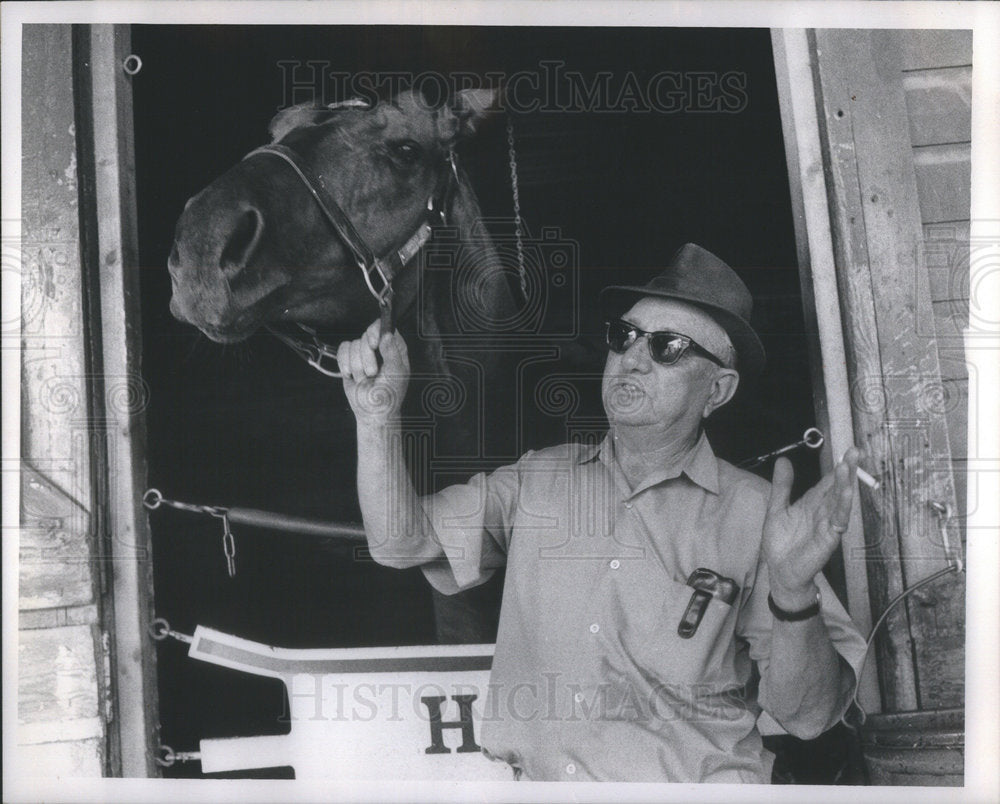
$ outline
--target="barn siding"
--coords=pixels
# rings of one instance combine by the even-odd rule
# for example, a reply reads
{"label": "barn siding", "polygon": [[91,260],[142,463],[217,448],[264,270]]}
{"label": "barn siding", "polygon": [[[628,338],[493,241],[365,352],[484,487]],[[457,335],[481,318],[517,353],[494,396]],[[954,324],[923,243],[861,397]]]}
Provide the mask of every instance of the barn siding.
{"label": "barn siding", "polygon": [[958,510],[963,527],[967,511],[967,401],[970,387],[968,365],[964,357],[963,331],[968,325],[969,297],[969,241],[971,195],[971,121],[972,31],[905,30],[899,32],[902,72],[924,238],[925,257],[941,368],[942,403],[947,413]]}
{"label": "barn siding", "polygon": [[[873,611],[885,611],[891,598],[946,565],[947,558],[928,500],[956,508],[951,441],[965,438],[961,385],[953,346],[962,343],[941,335],[941,318],[953,300],[933,300],[926,234],[928,225],[946,224],[943,207],[960,223],[963,143],[911,144],[912,119],[904,78],[908,69],[924,69],[917,59],[921,48],[894,31],[818,30],[811,33],[832,234],[856,442],[864,446],[883,481],[878,495],[862,490],[861,509],[865,531],[864,568],[855,560],[856,571],[867,571]],[[904,711],[960,707],[964,698],[964,579],[959,576],[911,591],[903,604],[890,611],[876,644],[884,711]],[[958,278],[963,274],[962,244],[953,239],[933,247],[948,250],[942,270]],[[945,170],[939,180],[956,190],[950,195],[917,175],[925,168]],[[955,61],[953,47],[947,61]],[[941,275],[933,283],[942,288]]]}
{"label": "barn siding", "polygon": [[25,775],[62,776],[100,776],[104,772],[105,718],[102,635],[98,617],[97,568],[92,542],[90,437],[78,201],[78,185],[70,25],[29,25],[24,27],[22,81],[22,449],[22,494],[19,541],[18,762]]}

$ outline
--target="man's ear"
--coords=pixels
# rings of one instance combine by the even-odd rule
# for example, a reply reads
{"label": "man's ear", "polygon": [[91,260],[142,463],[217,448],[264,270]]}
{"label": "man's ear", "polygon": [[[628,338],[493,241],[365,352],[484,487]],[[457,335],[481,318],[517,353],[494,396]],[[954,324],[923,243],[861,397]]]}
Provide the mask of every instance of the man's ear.
{"label": "man's ear", "polygon": [[712,382],[711,391],[703,412],[703,418],[707,418],[716,410],[728,403],[734,396],[739,384],[739,373],[734,369],[718,368]]}

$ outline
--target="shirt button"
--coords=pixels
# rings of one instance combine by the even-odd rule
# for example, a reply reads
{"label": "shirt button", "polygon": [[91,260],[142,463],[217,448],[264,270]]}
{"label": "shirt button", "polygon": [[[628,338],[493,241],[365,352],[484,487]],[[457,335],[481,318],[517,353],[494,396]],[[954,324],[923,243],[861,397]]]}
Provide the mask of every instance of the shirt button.
{"label": "shirt button", "polygon": [[616,559],[610,561],[609,565],[611,569],[615,570],[619,569],[620,565],[620,561]]}
{"label": "shirt button", "polygon": [[590,632],[594,634],[598,633],[600,629],[599,625],[596,623],[592,623],[589,627]]}
{"label": "shirt button", "polygon": [[580,692],[578,692],[574,694],[574,699],[577,703],[581,703],[584,699],[584,695]]}
{"label": "shirt button", "polygon": [[569,763],[566,767],[566,773],[572,775],[576,773],[576,767],[574,763]]}
{"label": "shirt button", "polygon": [[624,506],[627,509],[631,509],[633,506],[634,505],[630,502],[626,502],[625,501]]}

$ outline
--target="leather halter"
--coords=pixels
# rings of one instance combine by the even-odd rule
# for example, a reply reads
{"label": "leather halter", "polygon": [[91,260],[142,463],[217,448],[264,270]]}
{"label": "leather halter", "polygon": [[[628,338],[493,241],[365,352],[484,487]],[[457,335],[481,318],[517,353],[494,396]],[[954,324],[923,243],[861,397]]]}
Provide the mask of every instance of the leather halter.
{"label": "leather halter", "polygon": [[[320,177],[313,175],[298,153],[288,146],[277,143],[260,147],[246,155],[245,159],[261,156],[271,156],[281,159],[293,170],[345,247],[349,250],[361,272],[368,290],[378,303],[380,311],[381,332],[394,331],[393,294],[392,281],[428,241],[435,223],[446,223],[445,210],[458,179],[454,152],[450,150],[445,160],[447,168],[444,181],[427,200],[425,216],[417,228],[402,246],[382,256],[377,256],[324,185]],[[269,331],[303,358],[315,369],[327,376],[341,377],[339,370],[324,367],[324,360],[335,361],[336,349],[320,340],[314,329],[299,323],[300,328],[311,337],[307,342],[267,326]]]}

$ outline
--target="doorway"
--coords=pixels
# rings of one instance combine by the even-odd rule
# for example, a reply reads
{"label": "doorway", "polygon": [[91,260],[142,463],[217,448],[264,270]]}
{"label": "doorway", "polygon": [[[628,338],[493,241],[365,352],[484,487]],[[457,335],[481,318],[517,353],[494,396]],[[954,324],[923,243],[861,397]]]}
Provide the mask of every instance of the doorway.
{"label": "doorway", "polygon": [[[345,99],[332,75],[488,75],[523,76],[513,119],[522,216],[531,238],[569,245],[575,259],[566,288],[552,302],[561,355],[525,370],[526,395],[551,373],[599,374],[604,356],[596,292],[608,283],[645,283],[685,241],[699,242],[739,269],[755,298],[754,323],[768,352],[769,366],[709,428],[716,454],[735,462],[799,439],[815,416],[775,76],[768,30],[388,27],[133,26],[133,48],[145,65],[133,82],[143,334],[143,373],[151,392],[147,411],[149,483],[171,499],[214,505],[240,505],[328,519],[357,522],[353,421],[339,384],[312,372],[274,340],[259,334],[239,346],[220,347],[170,317],[166,258],[184,201],[266,139],[267,123],[278,109],[314,94],[325,102]],[[161,509],[152,516],[156,610],[183,634],[200,624],[283,648],[428,644],[434,640],[432,602],[421,572],[384,569],[313,538],[248,531],[238,533],[237,574],[228,577],[217,520]],[[286,733],[284,691],[280,683],[192,662],[177,643],[165,642],[157,653],[162,740],[177,750],[195,750],[199,738]],[[487,219],[509,222],[512,210],[507,133],[501,116],[460,153]],[[501,462],[524,450],[559,443],[575,425],[565,414],[540,412],[527,401],[514,443],[498,444],[483,460]],[[576,421],[600,422],[600,401],[595,382],[581,381]],[[818,478],[818,456],[804,453],[795,460],[800,490]],[[170,768],[167,775],[199,776],[197,762]],[[288,776],[290,769],[272,769],[261,776]],[[834,566],[831,579],[840,592],[844,586]]]}

